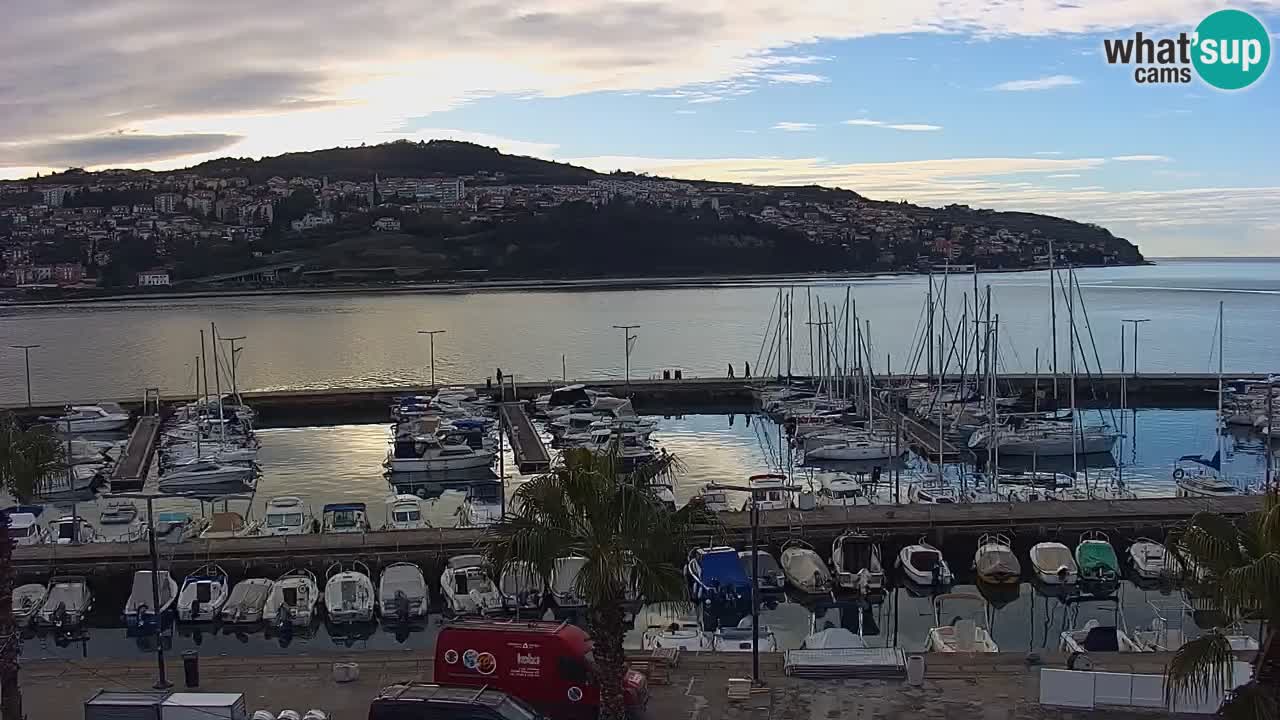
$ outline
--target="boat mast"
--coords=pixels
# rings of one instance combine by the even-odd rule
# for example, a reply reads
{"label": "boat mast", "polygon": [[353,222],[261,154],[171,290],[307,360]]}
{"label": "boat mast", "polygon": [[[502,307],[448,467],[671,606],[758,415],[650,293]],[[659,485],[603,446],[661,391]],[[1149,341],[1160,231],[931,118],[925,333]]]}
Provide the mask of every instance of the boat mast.
{"label": "boat mast", "polygon": [[211,322],[211,337],[213,348],[213,356],[215,367],[215,388],[218,400],[219,435],[222,444],[224,447],[226,442],[225,431],[224,413],[220,381],[220,367],[218,359],[218,346],[219,342],[215,324]]}
{"label": "boat mast", "polygon": [[934,330],[934,304],[933,291],[934,287],[932,271],[928,275],[928,285],[926,302],[927,308],[927,370],[930,387],[934,382],[934,348],[933,344]]}
{"label": "boat mast", "polygon": [[844,327],[843,348],[844,356],[842,372],[842,385],[844,388],[844,399],[848,401],[848,385],[851,379],[849,359],[849,332],[851,297],[851,288],[846,285],[846,293],[844,313]]}
{"label": "boat mast", "polygon": [[[999,345],[999,315],[996,313],[992,329],[994,351],[992,356],[991,373],[991,416],[994,427],[998,429],[999,425],[997,394],[998,361]],[[999,441],[1000,437],[998,431],[993,431],[994,444],[993,449],[992,471],[989,481],[998,487],[999,475]]]}
{"label": "boat mast", "polygon": [[1055,402],[1055,410],[1057,409],[1058,389],[1058,360],[1056,318],[1055,269],[1055,260],[1052,237],[1048,239],[1049,258],[1049,285],[1052,353],[1051,358],[1051,371],[1053,378],[1053,394]]}
{"label": "boat mast", "polygon": [[[1040,349],[1037,345],[1035,349],[1035,369],[1033,389],[1033,417],[1039,419],[1039,409],[1038,405],[1039,397],[1039,371]],[[1033,444],[1032,461],[1032,476],[1033,480],[1038,478],[1037,472],[1038,460],[1038,446]],[[1056,491],[1056,480],[1054,487]]]}
{"label": "boat mast", "polygon": [[[1218,361],[1217,394],[1217,424],[1216,428],[1218,460],[1219,464],[1218,473],[1221,478],[1224,474],[1222,470],[1222,458],[1221,454],[1222,448],[1223,384],[1224,360],[1223,356],[1225,331],[1224,318],[1224,302],[1220,299],[1218,318]],[[1269,435],[1272,428],[1268,428]]]}
{"label": "boat mast", "polygon": [[871,332],[871,324],[870,320],[865,320],[865,328],[864,341],[866,342],[867,374],[867,410],[868,422],[867,426],[870,430],[874,423],[874,414],[872,398],[873,394],[871,367],[871,348],[870,344]]}
{"label": "boat mast", "polygon": [[809,332],[809,373],[811,382],[816,374],[815,368],[813,326],[813,310],[812,289],[811,285],[806,287],[807,301],[807,313],[806,322]]}
{"label": "boat mast", "polygon": [[[1079,448],[1077,431],[1078,425],[1078,415],[1076,411],[1075,354],[1074,311],[1074,287],[1070,284],[1070,279],[1073,275],[1073,270],[1068,267],[1070,293],[1068,294],[1069,334],[1069,363],[1070,373],[1069,384],[1072,432],[1072,458],[1073,478],[1079,470],[1078,453]],[[1087,477],[1086,479],[1086,492],[1092,497],[1092,491],[1088,488]]]}

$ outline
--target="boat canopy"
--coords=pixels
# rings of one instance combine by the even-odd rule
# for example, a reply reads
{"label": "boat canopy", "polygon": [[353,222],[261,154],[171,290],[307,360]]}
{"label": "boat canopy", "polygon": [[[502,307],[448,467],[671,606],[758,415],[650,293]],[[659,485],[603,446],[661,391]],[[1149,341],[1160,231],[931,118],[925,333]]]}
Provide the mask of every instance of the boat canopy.
{"label": "boat canopy", "polygon": [[711,586],[713,582],[717,582],[723,587],[748,586],[750,582],[735,551],[731,549],[713,550],[702,553],[699,559],[699,564],[701,580],[704,585]]}
{"label": "boat canopy", "polygon": [[1100,568],[1118,572],[1118,560],[1113,549],[1109,544],[1099,542],[1081,543],[1077,550],[1080,568],[1080,572],[1087,572]]}
{"label": "boat canopy", "polygon": [[0,514],[10,515],[11,519],[14,515],[21,514],[27,514],[38,517],[42,514],[44,507],[39,505],[15,505],[0,510]]}
{"label": "boat canopy", "polygon": [[551,392],[548,405],[552,407],[568,405],[572,405],[580,403],[589,403],[591,399],[586,390],[584,385],[576,384],[556,389]]}
{"label": "boat canopy", "polygon": [[1033,560],[1040,569],[1056,572],[1060,568],[1064,568],[1070,571],[1076,571],[1076,561],[1067,547],[1059,545],[1040,547],[1034,553]]}
{"label": "boat canopy", "polygon": [[353,512],[366,512],[366,507],[365,503],[332,503],[323,506],[323,513]]}

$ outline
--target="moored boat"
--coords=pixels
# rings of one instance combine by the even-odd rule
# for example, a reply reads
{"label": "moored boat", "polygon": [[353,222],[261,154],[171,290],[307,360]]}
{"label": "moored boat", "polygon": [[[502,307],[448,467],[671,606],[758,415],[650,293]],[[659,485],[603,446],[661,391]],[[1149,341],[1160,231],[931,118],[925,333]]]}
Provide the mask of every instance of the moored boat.
{"label": "moored boat", "polygon": [[50,580],[46,597],[35,618],[36,624],[57,628],[72,628],[80,625],[93,605],[93,595],[85,578],[80,576],[55,576]]}
{"label": "moored boat", "polygon": [[1066,545],[1056,542],[1042,542],[1035,545],[1030,549],[1029,557],[1038,579],[1045,584],[1054,585],[1074,585],[1078,580],[1078,567],[1072,552]]}
{"label": "moored boat", "polygon": [[379,580],[378,593],[378,612],[384,622],[395,622],[406,624],[426,617],[429,611],[429,590],[424,576],[420,568],[413,563],[399,562],[387,566],[383,570]]}
{"label": "moored boat", "polygon": [[987,583],[999,585],[1019,583],[1021,575],[1021,565],[1013,551],[1012,544],[1008,537],[1000,534],[987,534],[980,538],[975,554],[973,566],[979,579]]}
{"label": "moored boat", "polygon": [[450,558],[441,577],[441,588],[450,612],[455,615],[484,614],[501,609],[503,602],[502,596],[488,574],[484,557],[477,554],[467,554]]}
{"label": "moored boat", "polygon": [[158,628],[165,617],[171,610],[178,593],[178,585],[169,572],[162,570],[154,580],[150,570],[141,570],[134,573],[131,592],[124,610],[124,619],[127,627],[136,630],[146,630]]}
{"label": "moored boat", "polygon": [[375,609],[375,592],[367,565],[359,561],[352,561],[349,568],[344,568],[343,563],[333,563],[326,572],[327,578],[324,591],[324,603],[328,619],[335,623],[348,623],[367,622],[372,619]]}
{"label": "moored boat", "polygon": [[922,587],[943,587],[951,584],[954,579],[949,566],[940,551],[922,538],[916,543],[905,546],[898,555],[897,563],[908,580]]}
{"label": "moored boat", "polygon": [[179,619],[188,622],[207,622],[217,619],[228,598],[229,590],[227,573],[218,565],[210,564],[201,567],[184,579],[177,601]]}
{"label": "moored boat", "polygon": [[24,627],[30,624],[45,602],[49,589],[46,585],[38,584],[25,584],[13,589],[12,594],[11,610],[13,619],[17,626]]}
{"label": "moored boat", "polygon": [[855,531],[847,531],[834,540],[832,547],[832,569],[835,574],[837,587],[844,589],[862,593],[879,591],[883,588],[885,576],[882,563],[880,547],[869,534]]}
{"label": "moored boat", "polygon": [[221,622],[232,624],[252,624],[260,622],[264,619],[264,608],[274,589],[275,582],[266,578],[249,578],[236,583],[220,613]]}
{"label": "moored boat", "polygon": [[275,627],[280,628],[309,626],[315,617],[320,595],[316,578],[310,571],[303,569],[295,569],[280,577],[275,583],[263,608],[263,617]]}
{"label": "moored boat", "polygon": [[809,546],[801,541],[793,540],[784,545],[780,558],[780,563],[789,584],[798,591],[813,595],[830,593],[833,585],[831,572],[818,554]]}
{"label": "moored boat", "polygon": [[1074,552],[1080,580],[1088,582],[1111,582],[1119,579],[1119,563],[1115,551],[1106,535],[1100,531],[1094,530],[1083,534]]}

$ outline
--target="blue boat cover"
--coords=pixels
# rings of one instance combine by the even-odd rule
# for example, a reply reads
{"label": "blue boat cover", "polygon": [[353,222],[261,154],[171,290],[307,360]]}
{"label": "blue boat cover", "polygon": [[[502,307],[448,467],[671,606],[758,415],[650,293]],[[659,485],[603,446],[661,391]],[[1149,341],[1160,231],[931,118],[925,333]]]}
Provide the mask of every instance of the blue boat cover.
{"label": "blue boat cover", "polygon": [[366,512],[366,507],[365,503],[335,503],[323,505],[323,513],[349,511],[353,511]]}
{"label": "blue boat cover", "polygon": [[738,558],[736,551],[725,550],[712,553],[704,553],[701,557],[700,563],[701,581],[708,586],[712,586],[717,580],[722,588],[737,587],[749,588],[750,584],[747,576]]}

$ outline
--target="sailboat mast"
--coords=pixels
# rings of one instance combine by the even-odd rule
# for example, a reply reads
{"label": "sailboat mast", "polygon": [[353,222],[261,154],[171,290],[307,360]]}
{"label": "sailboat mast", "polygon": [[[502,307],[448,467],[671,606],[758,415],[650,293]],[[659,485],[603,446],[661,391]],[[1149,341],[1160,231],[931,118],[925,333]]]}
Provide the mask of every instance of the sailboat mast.
{"label": "sailboat mast", "polygon": [[852,374],[850,369],[849,346],[849,333],[851,298],[851,288],[846,285],[846,293],[844,313],[844,335],[843,339],[844,357],[842,373],[843,380],[842,381],[845,387],[845,399],[848,400],[848,385],[851,380]]}
{"label": "sailboat mast", "polygon": [[[1079,470],[1078,459],[1079,442],[1078,429],[1078,415],[1076,411],[1075,354],[1074,309],[1074,302],[1075,292],[1074,287],[1069,280],[1072,276],[1072,269],[1068,268],[1069,287],[1068,302],[1069,324],[1069,365],[1070,371],[1069,386],[1072,423],[1072,457],[1073,477]],[[1092,497],[1092,491],[1088,489],[1086,479],[1086,489]]]}
{"label": "sailboat mast", "polygon": [[933,344],[934,332],[934,302],[933,293],[934,285],[932,271],[928,275],[928,285],[926,301],[927,307],[927,369],[929,384],[933,386],[934,380],[934,348]]}
{"label": "sailboat mast", "polygon": [[[1225,331],[1224,318],[1224,302],[1220,299],[1218,318],[1218,348],[1217,411],[1217,449],[1219,465],[1219,476],[1222,477],[1222,432],[1223,402],[1224,342]],[[1267,428],[1269,434],[1272,428]]]}
{"label": "sailboat mast", "polygon": [[1058,397],[1058,362],[1057,339],[1056,310],[1055,275],[1055,258],[1052,237],[1048,240],[1049,252],[1049,285],[1051,328],[1051,344],[1052,348],[1051,361],[1051,371],[1053,378],[1053,393],[1055,401],[1055,410]]}
{"label": "sailboat mast", "polygon": [[213,356],[215,367],[215,386],[218,402],[219,437],[224,446],[226,441],[225,432],[224,412],[220,381],[220,367],[218,359],[218,346],[219,342],[215,324],[211,322],[211,338],[213,346]]}
{"label": "sailboat mast", "polygon": [[813,301],[812,296],[812,286],[806,286],[807,302],[807,313],[806,322],[809,332],[809,375],[811,380],[815,377],[816,373],[814,351]]}

